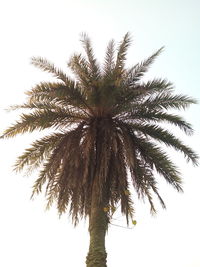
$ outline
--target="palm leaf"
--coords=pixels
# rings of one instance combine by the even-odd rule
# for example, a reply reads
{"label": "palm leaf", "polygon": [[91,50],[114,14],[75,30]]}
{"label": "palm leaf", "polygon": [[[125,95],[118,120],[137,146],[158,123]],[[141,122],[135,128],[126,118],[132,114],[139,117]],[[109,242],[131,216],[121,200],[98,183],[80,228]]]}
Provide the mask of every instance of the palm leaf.
{"label": "palm leaf", "polygon": [[114,71],[117,79],[121,78],[122,73],[123,75],[124,69],[124,65],[126,58],[127,50],[130,45],[131,41],[130,34],[128,33],[126,33],[121,43],[119,44],[118,49],[117,57]]}
{"label": "palm leaf", "polygon": [[41,130],[52,127],[58,127],[64,125],[62,124],[69,125],[75,123],[81,120],[80,114],[64,111],[61,109],[53,110],[47,109],[43,109],[45,110],[37,110],[29,114],[22,114],[20,117],[21,120],[18,121],[6,130],[1,137],[6,138],[13,137],[18,134],[23,134],[27,132],[32,132],[35,130]]}
{"label": "palm leaf", "polygon": [[162,92],[155,96],[151,96],[147,99],[141,104],[141,109],[160,110],[164,109],[168,110],[169,108],[176,109],[184,109],[188,107],[189,105],[198,103],[193,98],[183,95],[174,95],[164,92]]}
{"label": "palm leaf", "polygon": [[88,60],[88,65],[92,79],[97,80],[100,78],[100,74],[101,75],[99,66],[98,66],[96,58],[94,56],[93,49],[91,45],[91,41],[87,34],[83,33],[81,37],[81,41],[85,50]]}
{"label": "palm leaf", "polygon": [[111,40],[108,45],[107,47],[106,54],[104,62],[104,73],[105,77],[109,77],[112,76],[113,71],[115,63],[114,60],[115,49],[114,48],[114,40]]}
{"label": "palm leaf", "polygon": [[137,64],[129,70],[128,70],[126,75],[128,76],[129,82],[129,83],[134,84],[135,84],[142,78],[149,68],[150,66],[160,54],[163,50],[164,47],[162,47],[158,50],[151,56],[146,60],[145,60],[142,62]]}
{"label": "palm leaf", "polygon": [[173,147],[176,150],[183,153],[184,155],[187,159],[192,161],[194,165],[195,165],[199,164],[197,162],[198,157],[196,153],[190,148],[184,145],[181,141],[168,131],[163,129],[160,127],[159,126],[145,123],[143,124],[129,124],[130,128],[131,126],[133,130],[138,131],[146,136],[149,136],[159,141],[159,142],[163,142],[165,145]]}
{"label": "palm leaf", "polygon": [[33,170],[39,167],[42,162],[48,157],[50,156],[51,151],[55,148],[57,143],[61,142],[62,140],[66,135],[66,133],[57,133],[46,136],[38,140],[34,141],[30,148],[27,148],[24,153],[20,156],[18,158],[14,166],[14,170],[17,171],[22,171],[25,166],[30,166],[32,170]]}
{"label": "palm leaf", "polygon": [[191,124],[185,121],[182,117],[177,115],[171,114],[161,111],[140,110],[139,110],[132,110],[131,112],[127,113],[123,113],[116,117],[123,121],[132,122],[136,121],[141,123],[150,122],[156,122],[161,123],[166,122],[180,128],[182,130],[187,134],[190,135],[194,132],[193,131]]}
{"label": "palm leaf", "polygon": [[136,138],[134,135],[135,143],[136,148],[137,146],[138,152],[146,162],[153,166],[159,174],[163,176],[167,182],[173,186],[178,191],[182,191],[181,183],[182,183],[181,179],[180,174],[177,169],[178,169],[169,158],[168,156],[162,149],[155,145],[151,142],[144,140],[146,139]]}
{"label": "palm leaf", "polygon": [[53,74],[53,76],[61,80],[65,83],[67,79],[67,76],[59,69],[55,67],[53,63],[52,63],[46,59],[41,57],[32,57],[31,62],[33,65],[43,70],[44,71],[46,71],[52,74]]}
{"label": "palm leaf", "polygon": [[80,83],[84,88],[91,89],[91,75],[86,59],[80,54],[74,54],[71,58],[68,64],[68,65],[74,73],[75,74],[77,78]]}

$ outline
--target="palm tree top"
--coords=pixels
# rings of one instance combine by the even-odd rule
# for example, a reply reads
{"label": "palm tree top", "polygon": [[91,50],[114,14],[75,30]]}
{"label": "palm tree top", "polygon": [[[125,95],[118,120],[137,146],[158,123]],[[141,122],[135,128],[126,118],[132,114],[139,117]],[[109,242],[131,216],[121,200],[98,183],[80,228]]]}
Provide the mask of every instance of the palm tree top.
{"label": "palm tree top", "polygon": [[58,80],[54,82],[41,82],[27,92],[27,101],[21,105],[12,106],[11,109],[24,109],[28,112],[23,113],[17,122],[4,131],[2,138],[7,138],[36,130],[52,129],[56,131],[36,141],[18,158],[14,170],[19,171],[28,166],[30,171],[36,168],[40,168],[39,176],[33,187],[33,194],[41,192],[42,187],[46,185],[46,195],[49,207],[55,200],[60,215],[68,209],[75,223],[80,217],[89,215],[91,210],[91,201],[93,190],[98,195],[99,201],[103,201],[106,207],[116,207],[120,202],[122,213],[126,215],[127,221],[129,217],[133,217],[134,208],[132,198],[130,194],[130,183],[134,186],[138,196],[149,200],[152,212],[156,211],[154,205],[152,194],[156,194],[163,207],[165,207],[164,201],[159,194],[156,181],[156,172],[177,190],[181,192],[181,177],[177,168],[159,143],[173,148],[184,155],[186,159],[197,165],[198,156],[191,148],[187,146],[172,133],[160,124],[164,122],[175,126],[190,136],[193,132],[192,126],[180,116],[168,111],[188,108],[190,104],[195,104],[196,100],[188,96],[174,94],[173,84],[166,79],[158,78],[145,82],[141,80],[151,65],[164,48],[161,48],[144,61],[128,69],[125,66],[127,51],[131,43],[130,35],[128,32],[115,50],[114,40],[110,41],[107,47],[103,67],[99,65],[93,51],[91,41],[87,35],[83,33],[81,41],[86,55],[74,54],[70,59],[68,65],[75,75],[75,79],[72,79],[46,59],[41,57],[32,57],[32,64],[44,71],[51,73]]}

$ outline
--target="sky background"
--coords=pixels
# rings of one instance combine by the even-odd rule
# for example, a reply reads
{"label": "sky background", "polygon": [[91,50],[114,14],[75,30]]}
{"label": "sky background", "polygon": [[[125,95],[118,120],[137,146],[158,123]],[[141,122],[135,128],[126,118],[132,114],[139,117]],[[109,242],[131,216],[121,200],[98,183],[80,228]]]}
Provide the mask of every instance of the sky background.
{"label": "sky background", "polygon": [[[20,103],[25,99],[24,92],[39,82],[51,80],[51,76],[36,69],[30,63],[30,57],[35,56],[46,57],[67,72],[66,63],[74,51],[79,52],[81,48],[79,40],[81,32],[86,32],[91,37],[96,57],[102,62],[107,44],[110,39],[115,39],[117,44],[129,30],[134,41],[128,52],[127,67],[148,57],[164,44],[165,50],[155,63],[148,73],[147,78],[160,77],[167,78],[175,84],[176,92],[191,95],[200,101],[200,80],[199,69],[200,55],[199,51],[200,43],[200,2],[196,0],[129,0],[75,0],[71,1],[63,0],[33,0],[7,0],[0,3],[0,47],[0,71],[1,75],[0,106],[1,132],[16,119],[16,113],[6,113],[4,109],[10,105]],[[88,248],[89,240],[87,229],[87,223],[83,222],[74,230],[67,215],[62,216],[59,220],[55,207],[45,213],[45,204],[44,197],[40,196],[33,201],[30,200],[32,184],[37,175],[35,174],[28,178],[12,172],[12,166],[16,158],[28,145],[32,141],[41,135],[35,134],[20,136],[12,140],[0,140],[0,164],[1,168],[0,189],[0,209],[1,213],[0,228],[0,236],[1,252],[0,265],[4,267],[18,266],[23,267],[53,267],[58,266],[83,267]],[[136,209],[135,218],[138,224],[131,230],[110,225],[106,241],[108,256],[108,267],[147,267],[200,267],[199,249],[200,245],[200,218],[199,211],[200,197],[199,190],[200,186],[199,167],[195,168],[174,151],[170,151],[171,156],[179,167],[183,175],[184,183],[184,194],[178,194],[166,184],[160,181],[160,191],[167,205],[167,210],[163,210],[157,205],[159,211],[157,216],[152,217],[149,212],[149,206],[140,201],[134,196]],[[200,112],[199,105],[194,105],[182,115],[193,124],[196,133],[191,137],[182,136],[180,132],[176,130],[177,135],[200,154],[199,138],[200,130],[199,116]],[[125,227],[124,220],[118,219],[112,222]]]}

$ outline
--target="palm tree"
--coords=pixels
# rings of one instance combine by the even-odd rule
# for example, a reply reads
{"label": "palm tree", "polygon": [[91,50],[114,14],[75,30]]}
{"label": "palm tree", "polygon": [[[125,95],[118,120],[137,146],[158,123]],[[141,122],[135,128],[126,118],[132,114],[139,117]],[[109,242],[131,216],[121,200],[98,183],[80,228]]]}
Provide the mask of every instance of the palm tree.
{"label": "palm tree", "polygon": [[2,138],[9,138],[17,135],[36,130],[53,129],[48,135],[34,142],[16,161],[15,170],[20,171],[26,167],[31,171],[36,168],[40,168],[39,175],[33,186],[33,195],[41,192],[43,187],[46,187],[47,208],[55,201],[60,215],[68,211],[75,226],[83,218],[89,218],[90,245],[86,261],[87,267],[106,267],[105,235],[113,213],[118,205],[120,205],[122,214],[126,216],[127,224],[132,220],[134,213],[134,207],[131,192],[131,185],[140,198],[148,199],[152,212],[156,212],[154,204],[153,194],[157,196],[163,208],[165,208],[165,204],[158,191],[156,179],[156,172],[178,191],[182,191],[180,174],[177,168],[159,143],[171,147],[180,152],[190,161],[197,166],[197,155],[173,134],[163,127],[163,122],[176,126],[189,136],[193,131],[191,125],[180,116],[167,111],[171,109],[184,109],[197,101],[187,96],[174,94],[172,83],[164,79],[154,79],[147,82],[141,81],[150,66],[163,49],[161,48],[146,60],[128,69],[125,66],[127,50],[131,42],[128,32],[115,50],[114,40],[108,43],[103,67],[101,69],[94,55],[90,40],[87,35],[83,34],[81,39],[86,55],[74,54],[70,59],[68,65],[75,76],[71,78],[44,58],[32,58],[32,64],[39,68],[52,74],[56,78],[56,82],[42,82],[27,92],[27,100],[25,104],[13,106],[10,109],[24,109],[28,111],[23,113],[18,121],[3,133]]}

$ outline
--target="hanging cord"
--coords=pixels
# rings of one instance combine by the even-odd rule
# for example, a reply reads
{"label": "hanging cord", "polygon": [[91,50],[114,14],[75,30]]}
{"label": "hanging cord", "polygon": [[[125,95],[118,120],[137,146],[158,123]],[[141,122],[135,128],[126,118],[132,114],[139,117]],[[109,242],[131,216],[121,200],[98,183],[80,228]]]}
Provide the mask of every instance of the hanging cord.
{"label": "hanging cord", "polygon": [[118,225],[111,223],[110,222],[111,225],[115,226],[126,229],[131,230],[135,228],[133,227],[127,227]]}

